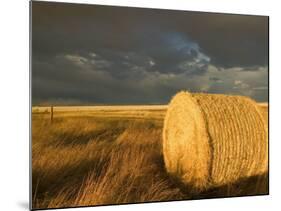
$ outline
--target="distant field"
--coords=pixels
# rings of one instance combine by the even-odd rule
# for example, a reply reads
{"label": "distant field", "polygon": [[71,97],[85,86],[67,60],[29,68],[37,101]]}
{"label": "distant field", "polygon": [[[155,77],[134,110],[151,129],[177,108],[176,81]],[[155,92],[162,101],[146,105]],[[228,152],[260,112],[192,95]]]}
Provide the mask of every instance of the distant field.
{"label": "distant field", "polygon": [[[149,110],[163,110],[167,109],[168,106],[166,105],[123,105],[121,106],[57,106],[55,107],[57,111],[72,111],[70,112],[77,111],[108,111],[112,110],[129,111],[134,110],[138,111]],[[51,106],[45,107],[47,106],[36,106],[32,107],[32,109],[33,112],[43,112],[51,108],[49,107]]]}
{"label": "distant field", "polygon": [[[54,113],[56,117],[69,116],[67,117],[76,116],[101,117],[120,118],[128,118],[151,119],[149,118],[158,119],[162,119],[164,118],[167,107],[166,105],[158,105],[148,106],[142,105],[144,106],[80,106],[58,107],[54,107]],[[34,115],[39,114],[45,113],[45,114],[50,112],[50,107],[33,107],[32,112]]]}
{"label": "distant field", "polygon": [[[229,184],[229,186],[198,193],[190,192],[178,181],[168,175],[165,169],[162,151],[162,132],[163,122],[167,107],[166,105],[154,106],[142,106],[92,106],[54,107],[54,121],[50,122],[50,107],[32,107],[32,188],[33,208],[85,206],[89,205],[110,204],[131,203],[151,201],[161,201],[187,199],[260,194],[267,193],[267,183],[257,189],[255,179],[246,180],[238,184]],[[267,120],[267,107],[262,104],[263,114]]]}
{"label": "distant field", "polygon": [[[166,105],[127,105],[123,106],[54,106],[54,113],[56,117],[69,116],[67,117],[76,116],[88,116],[100,117],[123,118],[145,118],[162,119],[165,117],[165,113],[168,106]],[[32,114],[35,115],[40,114],[41,117],[43,117],[42,114],[47,114],[50,112],[50,107],[42,106],[36,106],[32,108]],[[268,103],[259,103],[260,108],[261,108],[265,115],[267,115],[268,109]],[[48,115],[44,116],[48,118]]]}

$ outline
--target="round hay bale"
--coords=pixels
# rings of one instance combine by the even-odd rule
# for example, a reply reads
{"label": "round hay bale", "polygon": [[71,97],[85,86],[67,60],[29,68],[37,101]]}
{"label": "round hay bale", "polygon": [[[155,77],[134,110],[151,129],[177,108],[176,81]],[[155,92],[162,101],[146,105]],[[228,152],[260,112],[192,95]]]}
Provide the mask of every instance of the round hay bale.
{"label": "round hay bale", "polygon": [[268,104],[264,104],[260,105],[259,103],[259,107],[261,111],[261,113],[264,119],[267,126],[268,129],[268,117],[269,119],[268,114]]}
{"label": "round hay bale", "polygon": [[164,160],[167,171],[172,175],[179,178],[185,184],[197,190],[202,190],[234,183],[242,179],[263,174],[267,171],[268,161],[267,128],[259,108],[255,102],[249,98],[238,96],[232,96],[213,94],[191,94],[187,92],[179,92],[170,102],[165,118],[163,132],[163,148]]}

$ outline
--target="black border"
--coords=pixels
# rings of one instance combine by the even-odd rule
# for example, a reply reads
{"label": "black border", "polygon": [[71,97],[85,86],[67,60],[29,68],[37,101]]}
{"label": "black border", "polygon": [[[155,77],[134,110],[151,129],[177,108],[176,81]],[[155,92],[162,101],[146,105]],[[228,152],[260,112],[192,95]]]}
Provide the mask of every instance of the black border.
{"label": "black border", "polygon": [[[270,49],[270,44],[269,40],[270,30],[270,16],[266,15],[261,15],[243,14],[233,13],[213,12],[195,11],[189,10],[167,9],[158,8],[138,7],[126,6],[114,5],[110,5],[83,3],[58,2],[54,1],[50,1],[30,0],[29,3],[29,128],[29,189],[29,210],[50,210],[61,209],[78,208],[97,207],[126,205],[143,204],[154,203],[169,202],[188,201],[192,201],[214,199],[223,199],[234,198],[260,196],[270,196],[270,140],[270,89],[270,55],[269,57]],[[268,78],[268,178],[268,194],[243,195],[239,196],[226,196],[210,197],[195,199],[170,200],[158,201],[137,202],[133,203],[106,204],[98,205],[78,206],[74,206],[54,208],[32,208],[32,2],[37,2],[49,4],[64,4],[77,5],[94,6],[113,7],[117,7],[139,9],[161,10],[170,11],[186,12],[199,13],[210,14],[233,15],[248,16],[263,17],[267,18],[268,26],[268,46],[267,50]]]}

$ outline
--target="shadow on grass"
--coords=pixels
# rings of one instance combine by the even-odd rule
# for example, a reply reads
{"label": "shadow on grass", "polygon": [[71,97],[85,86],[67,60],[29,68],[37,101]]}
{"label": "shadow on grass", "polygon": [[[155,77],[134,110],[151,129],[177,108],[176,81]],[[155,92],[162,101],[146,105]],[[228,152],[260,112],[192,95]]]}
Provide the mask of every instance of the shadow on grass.
{"label": "shadow on grass", "polygon": [[184,184],[179,179],[170,176],[170,180],[179,187],[184,196],[183,199],[200,199],[217,198],[232,197],[245,196],[264,195],[268,195],[269,193],[268,173],[264,173],[264,174],[252,176],[245,178],[241,178],[237,181],[232,183],[215,187],[202,191],[198,191],[192,184],[188,185]]}
{"label": "shadow on grass", "polygon": [[53,169],[52,172],[41,171],[33,168],[32,177],[32,195],[37,201],[42,199],[51,198],[56,195],[62,190],[66,187],[72,187],[72,193],[73,195],[77,194],[85,176],[94,170],[96,177],[98,177],[102,174],[102,170],[107,167],[110,157],[103,157],[103,159],[88,159],[82,160],[75,165],[66,165],[57,169]]}
{"label": "shadow on grass", "polygon": [[244,196],[261,195],[265,195],[269,194],[268,173],[263,173],[265,174],[252,176],[245,178],[241,178],[237,181],[229,184],[216,187],[204,192],[200,193],[198,197],[194,197],[199,199],[202,198],[206,198],[225,197]]}

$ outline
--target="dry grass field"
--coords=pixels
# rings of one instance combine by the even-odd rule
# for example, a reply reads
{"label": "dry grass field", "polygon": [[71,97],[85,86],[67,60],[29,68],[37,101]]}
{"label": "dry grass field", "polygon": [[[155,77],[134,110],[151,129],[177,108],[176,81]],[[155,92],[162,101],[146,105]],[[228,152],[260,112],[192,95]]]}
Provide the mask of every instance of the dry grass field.
{"label": "dry grass field", "polygon": [[[32,107],[32,208],[48,208],[130,203],[177,200],[248,195],[264,194],[268,193],[267,173],[262,181],[255,177],[248,178],[205,191],[197,192],[191,191],[180,181],[168,175],[165,168],[162,149],[162,128],[167,106],[99,106],[95,107],[54,107],[54,120],[50,123],[50,107]],[[267,119],[267,106],[262,104],[264,118]]]}

